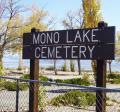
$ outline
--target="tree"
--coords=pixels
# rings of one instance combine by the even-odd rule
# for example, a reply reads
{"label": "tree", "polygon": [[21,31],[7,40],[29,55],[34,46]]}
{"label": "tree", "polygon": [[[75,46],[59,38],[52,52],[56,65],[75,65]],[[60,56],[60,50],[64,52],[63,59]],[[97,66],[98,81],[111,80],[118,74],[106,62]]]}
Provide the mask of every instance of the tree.
{"label": "tree", "polygon": [[115,54],[116,56],[118,61],[120,61],[120,32],[117,32],[117,40],[116,45]]}
{"label": "tree", "polygon": [[[67,13],[65,18],[62,22],[63,26],[67,29],[80,28],[84,27],[83,26],[82,12],[81,8],[78,12],[74,12],[70,11]],[[75,64],[74,66],[75,62],[76,61],[70,61],[70,67],[71,71],[75,71]],[[80,61],[78,58],[78,70],[80,76],[81,70]],[[65,63],[66,65],[64,66],[67,66],[69,62],[67,59]],[[67,69],[69,70],[68,66]]]}
{"label": "tree", "polygon": [[112,60],[107,60],[107,62],[109,65],[109,74],[113,73],[112,72],[111,66],[112,62]]}
{"label": "tree", "polygon": [[[75,27],[74,14],[70,11],[69,11],[66,16],[66,17],[62,22],[63,26],[67,29],[73,29]],[[74,66],[73,61],[70,61],[70,65],[73,65],[71,69],[71,66],[67,66],[69,65],[69,61],[67,60],[66,59],[64,64],[66,65],[64,65],[67,71],[74,69]],[[69,69],[69,67],[70,67],[70,68]]]}
{"label": "tree", "polygon": [[[83,24],[84,28],[92,28],[97,27],[98,23],[101,19],[100,6],[100,1],[98,0],[82,0],[83,10]],[[96,65],[97,67],[96,62],[94,59],[92,62],[92,68],[94,73],[94,77],[96,80]]]}
{"label": "tree", "polygon": [[10,50],[11,47],[13,47],[11,43],[12,42],[13,42],[17,41],[18,37],[16,39],[15,33],[11,33],[13,34],[11,36],[10,32],[15,31],[18,26],[16,24],[17,21],[16,20],[17,15],[21,12],[22,12],[22,8],[18,5],[18,1],[12,0],[1,0],[0,3],[0,67],[2,71],[3,67],[3,61],[2,63],[3,56],[5,52]]}
{"label": "tree", "polygon": [[83,14],[84,12],[83,17],[83,24],[84,28],[93,28],[98,26],[98,22],[101,20],[100,5],[100,1],[98,0],[88,0],[90,1],[86,0],[82,0],[83,6]]}
{"label": "tree", "polygon": [[20,13],[24,11],[22,7],[19,6],[19,2],[14,0],[2,0],[0,1],[3,5],[0,6],[0,28],[1,26],[0,33],[0,64],[1,68],[3,68],[3,64],[2,59],[5,52],[20,52],[22,49],[22,45],[23,33],[28,32],[30,32],[33,27],[37,28],[35,29],[46,30],[48,28],[48,24],[43,22],[48,13],[43,10],[36,7],[32,7],[31,10],[31,15],[25,18],[23,15],[19,15],[22,14]]}

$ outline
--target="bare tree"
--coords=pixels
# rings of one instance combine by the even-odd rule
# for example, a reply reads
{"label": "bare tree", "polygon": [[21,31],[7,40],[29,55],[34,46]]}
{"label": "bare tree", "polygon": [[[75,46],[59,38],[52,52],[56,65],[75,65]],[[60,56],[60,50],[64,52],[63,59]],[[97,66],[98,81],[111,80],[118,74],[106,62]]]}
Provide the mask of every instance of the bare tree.
{"label": "bare tree", "polygon": [[[83,28],[83,18],[82,17],[83,13],[81,9],[79,10],[77,11],[79,12],[74,12],[70,11],[66,14],[66,18],[62,21],[63,26],[67,29],[79,28]],[[78,61],[78,70],[80,76],[81,73],[81,69],[80,60],[78,59],[77,63]],[[71,64],[73,63],[72,61]],[[67,65],[66,64],[66,66],[67,66]]]}
{"label": "bare tree", "polygon": [[1,0],[0,3],[0,66],[3,67],[3,63],[2,61],[3,55],[5,52],[6,51],[10,49],[12,45],[11,43],[15,41],[17,41],[15,40],[19,38],[20,37],[16,37],[15,34],[11,35],[10,33],[13,31],[15,31],[18,26],[17,26],[15,22],[14,22],[17,15],[22,11],[22,7],[19,6],[18,3],[20,1],[16,0]]}
{"label": "bare tree", "polygon": [[112,62],[112,60],[107,60],[107,62],[109,65],[109,74],[113,73],[112,72],[111,66]]}

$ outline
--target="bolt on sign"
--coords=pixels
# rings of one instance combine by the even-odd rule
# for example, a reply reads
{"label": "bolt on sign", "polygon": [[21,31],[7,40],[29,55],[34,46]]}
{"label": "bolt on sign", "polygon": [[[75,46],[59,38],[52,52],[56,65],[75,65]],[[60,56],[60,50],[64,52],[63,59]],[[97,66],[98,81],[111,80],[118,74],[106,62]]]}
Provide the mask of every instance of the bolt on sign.
{"label": "bolt on sign", "polygon": [[113,26],[109,27],[99,28],[79,29],[66,30],[52,31],[37,32],[31,33],[24,33],[23,36],[23,59],[112,59],[110,60],[114,59],[115,39],[115,27]]}

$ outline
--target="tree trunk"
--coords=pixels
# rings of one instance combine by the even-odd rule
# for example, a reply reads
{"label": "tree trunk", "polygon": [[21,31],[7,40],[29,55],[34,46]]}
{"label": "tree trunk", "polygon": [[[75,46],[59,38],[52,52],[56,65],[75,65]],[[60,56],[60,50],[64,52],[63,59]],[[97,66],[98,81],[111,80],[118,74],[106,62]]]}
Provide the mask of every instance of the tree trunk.
{"label": "tree trunk", "polygon": [[109,63],[109,71],[111,75],[111,63]]}
{"label": "tree trunk", "polygon": [[3,53],[0,49],[0,75],[3,75],[3,59],[2,61],[3,57]]}
{"label": "tree trunk", "polygon": [[54,70],[56,76],[57,74],[56,63],[56,59],[54,59]]}
{"label": "tree trunk", "polygon": [[75,72],[75,65],[73,60],[70,60],[70,68],[71,72]]}
{"label": "tree trunk", "polygon": [[78,68],[79,76],[81,73],[81,69],[80,60],[78,58]]}
{"label": "tree trunk", "polygon": [[2,58],[3,60],[3,55],[0,54],[0,66],[3,67],[3,63]]}
{"label": "tree trunk", "polygon": [[97,69],[97,64],[96,60],[93,60],[91,61],[92,65],[92,69],[94,77],[95,82],[96,81],[96,77]]}
{"label": "tree trunk", "polygon": [[70,71],[70,60],[66,59],[65,62],[66,71]]}
{"label": "tree trunk", "polygon": [[22,54],[20,50],[19,55],[19,63],[18,70],[22,70],[23,69],[23,65]]}
{"label": "tree trunk", "polygon": [[111,61],[108,62],[109,66],[109,73],[112,74],[111,63],[113,62]]}

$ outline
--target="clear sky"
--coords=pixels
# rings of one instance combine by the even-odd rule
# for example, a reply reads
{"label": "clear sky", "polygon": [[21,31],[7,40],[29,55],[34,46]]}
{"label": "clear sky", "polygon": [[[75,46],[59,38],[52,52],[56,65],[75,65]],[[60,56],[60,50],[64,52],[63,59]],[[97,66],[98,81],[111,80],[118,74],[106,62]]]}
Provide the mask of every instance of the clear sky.
{"label": "clear sky", "polygon": [[[22,0],[22,4],[24,4],[24,5],[29,7],[30,6],[35,5],[41,7],[42,7],[47,11],[48,11],[51,16],[54,16],[55,19],[58,20],[58,23],[60,22],[60,20],[64,18],[66,13],[71,10],[75,11],[79,9],[81,5],[81,0]],[[101,7],[102,15],[103,19],[107,22],[109,26],[116,26],[116,29],[120,31],[120,0],[100,0],[101,2]],[[56,24],[57,29],[58,28],[62,26],[59,26],[60,24]]]}

